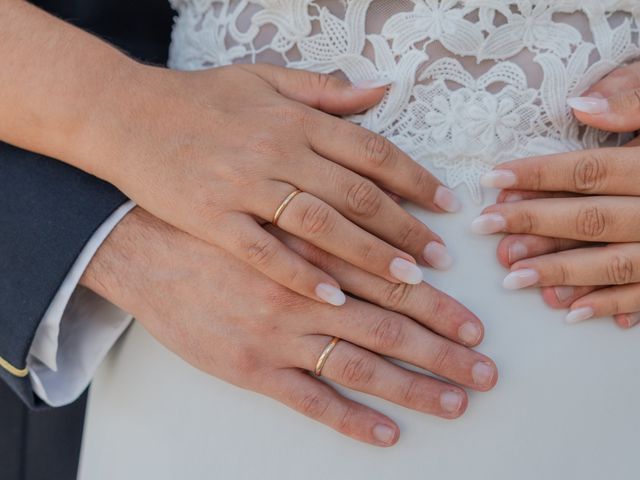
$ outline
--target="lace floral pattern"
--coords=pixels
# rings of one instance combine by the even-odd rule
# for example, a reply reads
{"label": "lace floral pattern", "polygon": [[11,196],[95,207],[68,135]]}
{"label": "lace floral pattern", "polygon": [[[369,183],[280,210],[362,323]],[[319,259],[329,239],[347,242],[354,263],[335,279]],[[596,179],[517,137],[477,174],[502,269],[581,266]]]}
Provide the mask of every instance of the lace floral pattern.
{"label": "lace floral pattern", "polygon": [[243,62],[267,62],[320,72],[339,74],[351,80],[386,77],[394,82],[382,104],[364,114],[350,119],[389,138],[417,160],[439,173],[450,187],[466,185],[475,200],[481,200],[479,177],[498,163],[518,157],[595,147],[607,143],[619,143],[622,138],[579,126],[566,104],[566,98],[580,93],[611,70],[639,56],[640,1],[634,0],[183,0],[171,0],[177,12],[168,66],[178,69],[192,70]]}

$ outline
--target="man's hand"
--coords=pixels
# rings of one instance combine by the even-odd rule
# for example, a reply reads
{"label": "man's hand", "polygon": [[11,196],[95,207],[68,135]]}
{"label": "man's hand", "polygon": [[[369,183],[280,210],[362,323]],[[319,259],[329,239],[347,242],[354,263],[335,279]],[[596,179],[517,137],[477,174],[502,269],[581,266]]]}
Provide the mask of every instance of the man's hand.
{"label": "man's hand", "polygon": [[474,315],[452,299],[425,284],[414,286],[394,284],[357,268],[273,228],[272,233],[304,257],[337,277],[346,289],[363,300],[349,299],[344,307],[338,308],[312,301],[279,285],[223,251],[167,225],[137,207],[120,224],[101,248],[83,278],[82,283],[132,313],[160,342],[199,369],[234,384],[269,396],[353,438],[379,446],[392,446],[400,436],[397,425],[388,417],[342,396],[329,386],[310,375],[321,352],[333,336],[342,338],[330,356],[322,373],[329,380],[419,411],[445,418],[456,418],[466,410],[467,398],[462,388],[401,367],[383,358],[390,357],[415,365],[463,386],[482,391],[490,390],[497,382],[497,369],[490,359],[466,347],[478,345],[483,335],[482,325]]}

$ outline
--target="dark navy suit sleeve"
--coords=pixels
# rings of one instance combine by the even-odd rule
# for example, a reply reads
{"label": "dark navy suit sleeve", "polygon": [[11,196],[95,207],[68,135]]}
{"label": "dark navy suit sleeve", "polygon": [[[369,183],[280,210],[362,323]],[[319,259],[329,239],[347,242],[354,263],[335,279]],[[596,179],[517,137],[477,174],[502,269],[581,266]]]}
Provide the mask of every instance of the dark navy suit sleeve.
{"label": "dark navy suit sleeve", "polygon": [[[38,325],[51,301],[83,247],[95,231],[126,199],[123,194],[110,185],[58,161],[0,143],[0,357],[18,369],[25,368],[26,358]],[[35,401],[28,377],[16,377],[3,368],[0,375],[24,401],[33,406]]]}
{"label": "dark navy suit sleeve", "polygon": [[[0,143],[0,357],[16,369],[23,369],[36,330],[45,312],[79,253],[95,231],[126,199],[113,187],[91,176],[57,161]],[[32,0],[34,4],[110,42],[133,57],[148,63],[165,64],[173,15],[168,0]],[[41,406],[32,391],[29,378],[12,375],[0,365],[0,377],[31,407]]]}

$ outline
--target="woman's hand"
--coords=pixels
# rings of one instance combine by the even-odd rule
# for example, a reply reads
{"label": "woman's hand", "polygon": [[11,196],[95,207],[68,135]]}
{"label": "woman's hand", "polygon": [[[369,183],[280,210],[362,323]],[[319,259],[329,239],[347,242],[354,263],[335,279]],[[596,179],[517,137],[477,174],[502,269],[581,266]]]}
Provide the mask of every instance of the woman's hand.
{"label": "woman's hand", "polygon": [[[489,208],[474,222],[473,229],[478,233],[490,234],[500,232],[511,233],[499,244],[498,255],[500,262],[512,270],[505,280],[505,288],[516,289],[536,286],[545,287],[543,294],[547,303],[556,308],[571,308],[566,320],[576,322],[596,317],[614,316],[620,326],[628,328],[640,323],[640,140],[635,140],[626,146],[519,160],[501,165],[482,179],[485,186],[506,189],[499,195],[498,204]],[[640,130],[640,62],[616,71],[593,87],[584,97],[569,100],[579,119],[586,124],[608,131],[621,132]]]}
{"label": "woman's hand", "polygon": [[170,226],[137,208],[122,221],[100,249],[83,277],[82,283],[131,313],[163,344],[199,369],[241,387],[267,395],[314,419],[356,439],[380,446],[392,446],[399,437],[399,427],[385,415],[343,396],[326,383],[309,374],[314,369],[319,356],[334,335],[342,338],[328,358],[321,374],[325,379],[415,410],[449,419],[457,418],[466,410],[468,400],[465,391],[458,386],[395,364],[385,357],[392,357],[429,371],[462,386],[481,391],[491,390],[497,380],[497,369],[490,359],[468,348],[480,344],[484,329],[479,320],[459,303],[424,283],[414,286],[392,283],[356,267],[281,231],[269,227],[270,232],[303,257],[330,273],[361,301],[350,297],[342,309],[318,303],[287,290],[223,251]]}
{"label": "woman's hand", "polygon": [[335,116],[361,112],[381,101],[386,89],[381,82],[355,86],[334,77],[264,65],[226,67],[197,72],[181,72],[141,66],[128,79],[130,95],[108,96],[112,104],[98,111],[83,141],[92,148],[83,167],[114,184],[150,213],[195,236],[226,250],[281,284],[305,296],[336,305],[345,303],[337,280],[308,262],[261,226],[272,221],[280,205],[297,189],[302,190],[283,210],[277,226],[350,263],[393,283],[418,284],[423,278],[414,258],[426,265],[445,269],[451,263],[441,239],[392,200],[385,190],[438,212],[458,210],[459,204],[453,193],[386,139]]}

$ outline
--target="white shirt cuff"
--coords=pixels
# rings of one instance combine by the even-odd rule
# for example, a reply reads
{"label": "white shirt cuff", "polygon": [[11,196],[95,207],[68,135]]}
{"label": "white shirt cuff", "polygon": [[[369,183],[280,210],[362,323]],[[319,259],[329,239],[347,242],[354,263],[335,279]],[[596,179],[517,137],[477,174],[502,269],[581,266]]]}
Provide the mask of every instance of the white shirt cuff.
{"label": "white shirt cuff", "polygon": [[132,319],[130,315],[98,295],[78,285],[84,272],[99,248],[116,226],[136,204],[132,202],[128,202],[115,211],[96,231],[79,255],[53,299],[38,328],[27,359],[32,387],[37,395],[47,404],[56,407],[71,403],[80,396],[87,387],[105,356],[127,327]]}

